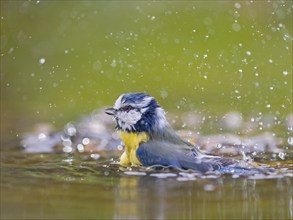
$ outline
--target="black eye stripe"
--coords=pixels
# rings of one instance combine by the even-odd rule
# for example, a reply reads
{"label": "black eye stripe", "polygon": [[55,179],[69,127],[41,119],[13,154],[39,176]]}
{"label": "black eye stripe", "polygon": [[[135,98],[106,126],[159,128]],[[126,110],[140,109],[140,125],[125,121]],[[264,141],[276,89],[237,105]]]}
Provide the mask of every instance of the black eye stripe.
{"label": "black eye stripe", "polygon": [[121,111],[129,111],[135,108],[130,105],[126,105],[128,106],[124,106],[119,109]]}

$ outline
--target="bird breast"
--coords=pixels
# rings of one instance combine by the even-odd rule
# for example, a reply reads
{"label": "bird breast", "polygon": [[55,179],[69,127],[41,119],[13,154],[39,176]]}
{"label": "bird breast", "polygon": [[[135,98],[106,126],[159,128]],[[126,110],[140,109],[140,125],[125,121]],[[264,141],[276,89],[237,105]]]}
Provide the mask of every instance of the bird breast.
{"label": "bird breast", "polygon": [[139,146],[142,142],[147,142],[149,138],[148,134],[145,132],[128,132],[120,131],[119,134],[125,146],[125,151],[120,158],[120,164],[124,166],[135,165],[141,165],[141,163],[138,159],[136,155],[136,152]]}

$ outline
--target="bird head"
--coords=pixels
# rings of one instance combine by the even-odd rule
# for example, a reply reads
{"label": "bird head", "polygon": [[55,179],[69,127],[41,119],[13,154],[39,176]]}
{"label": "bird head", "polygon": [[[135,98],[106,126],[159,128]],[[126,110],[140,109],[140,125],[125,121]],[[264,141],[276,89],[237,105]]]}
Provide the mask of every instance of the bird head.
{"label": "bird head", "polygon": [[154,132],[158,129],[164,128],[167,124],[164,111],[153,97],[147,94],[143,93],[127,93],[119,96],[115,103],[113,107],[106,109],[105,113],[113,116],[116,123],[116,128],[123,131],[130,132],[145,132],[150,133]]}

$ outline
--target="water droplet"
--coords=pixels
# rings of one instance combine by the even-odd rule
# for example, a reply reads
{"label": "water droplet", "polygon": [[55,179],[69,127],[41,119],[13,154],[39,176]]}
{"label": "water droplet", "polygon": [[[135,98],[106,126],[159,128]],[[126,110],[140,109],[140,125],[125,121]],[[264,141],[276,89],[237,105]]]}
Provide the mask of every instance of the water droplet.
{"label": "water droplet", "polygon": [[72,136],[76,135],[77,130],[76,129],[74,125],[70,123],[69,123],[65,126],[64,131],[64,132],[70,136]]}
{"label": "water droplet", "polygon": [[285,76],[288,75],[288,71],[283,71],[283,75]]}
{"label": "water droplet", "polygon": [[63,148],[63,152],[68,153],[72,152],[72,150],[73,150],[71,146],[64,146]]}
{"label": "water droplet", "polygon": [[84,146],[82,144],[78,144],[77,146],[77,150],[80,152],[84,152]]}
{"label": "water droplet", "polygon": [[117,65],[116,61],[117,60],[113,59],[111,65],[112,68],[115,68]]}
{"label": "water droplet", "polygon": [[284,160],[285,158],[285,153],[284,152],[280,152],[278,155],[280,159]]}
{"label": "water droplet", "polygon": [[69,164],[72,164],[73,160],[73,158],[68,158],[61,161],[65,162]]}
{"label": "water droplet", "polygon": [[41,64],[41,65],[45,64],[46,61],[45,58],[40,58],[39,60],[39,64]]}
{"label": "water droplet", "polygon": [[94,153],[90,155],[91,158],[95,160],[98,160],[100,157],[100,155],[96,153]]}
{"label": "water droplet", "polygon": [[120,152],[121,151],[123,150],[123,146],[122,145],[118,145],[117,148]]}
{"label": "water droplet", "polygon": [[14,50],[14,48],[10,48],[8,52],[8,54],[11,54]]}
{"label": "water droplet", "polygon": [[249,57],[251,54],[251,52],[250,51],[246,51],[246,53]]}
{"label": "water droplet", "polygon": [[235,3],[234,6],[236,9],[240,9],[241,8],[241,4],[239,3]]}
{"label": "water droplet", "polygon": [[236,23],[233,23],[232,25],[232,29],[236,32],[238,32],[242,29],[241,28],[240,24]]}
{"label": "water droplet", "polygon": [[229,112],[222,117],[221,121],[223,128],[233,130],[240,128],[242,126],[243,120],[242,114],[240,112],[232,111],[230,112]]}
{"label": "water droplet", "polygon": [[161,90],[160,92],[160,96],[164,99],[168,97],[168,92],[165,90]]}
{"label": "water droplet", "polygon": [[83,138],[82,143],[84,145],[88,145],[90,143],[90,139],[88,138]]}
{"label": "water droplet", "polygon": [[39,141],[40,140],[43,140],[47,138],[46,134],[42,133],[41,132],[38,136]]}
{"label": "water droplet", "polygon": [[65,138],[61,137],[63,146],[71,146],[72,145],[72,141],[68,138]]}
{"label": "water droplet", "polygon": [[288,137],[288,141],[287,139],[289,145],[293,145],[293,137]]}

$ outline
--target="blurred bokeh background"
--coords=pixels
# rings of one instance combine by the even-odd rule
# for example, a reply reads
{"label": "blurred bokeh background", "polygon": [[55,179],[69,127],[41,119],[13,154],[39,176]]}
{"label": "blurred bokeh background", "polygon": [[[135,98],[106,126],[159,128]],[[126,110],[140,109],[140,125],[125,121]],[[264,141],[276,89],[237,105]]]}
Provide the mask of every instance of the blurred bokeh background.
{"label": "blurred bokeh background", "polygon": [[[1,0],[0,32],[1,44],[1,201],[1,217],[15,219],[169,219],[292,219],[292,156],[293,136],[292,83],[292,0],[257,1],[49,1],[37,0],[19,1]],[[235,145],[244,161],[251,156],[277,169],[276,174],[244,177],[236,175],[204,175],[172,171],[162,172],[152,176],[152,170],[124,168],[114,164],[119,152],[113,157],[110,150],[106,153],[100,150],[110,146],[104,139],[112,140],[112,148],[117,148],[118,138],[113,141],[114,126],[110,118],[97,109],[111,106],[119,95],[128,92],[145,92],[153,95],[167,112],[172,125],[188,138],[194,138],[208,144],[210,151],[223,149],[221,141]],[[69,139],[64,133],[76,124],[79,134]],[[229,147],[225,154],[233,156]],[[53,127],[62,133],[52,133]],[[71,123],[83,118],[78,124]],[[55,142],[59,149],[52,148]],[[19,147],[21,138],[23,148]]]}
{"label": "blurred bokeh background", "polygon": [[230,111],[236,111],[246,116],[254,115],[259,116],[270,114],[276,123],[286,118],[292,111],[292,1],[175,1],[169,2],[125,1],[1,1],[1,127],[2,137],[14,136],[29,128],[36,122],[50,122],[59,129],[67,122],[101,107],[110,106],[121,93],[137,91],[147,92],[156,97],[161,105],[169,112],[197,111],[217,120],[217,115],[222,115]]}

